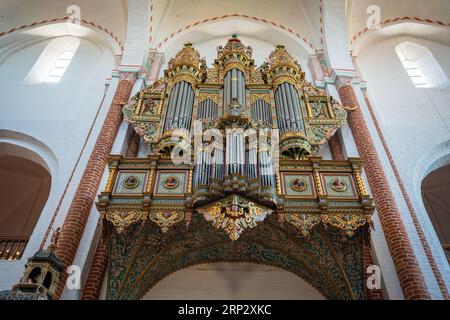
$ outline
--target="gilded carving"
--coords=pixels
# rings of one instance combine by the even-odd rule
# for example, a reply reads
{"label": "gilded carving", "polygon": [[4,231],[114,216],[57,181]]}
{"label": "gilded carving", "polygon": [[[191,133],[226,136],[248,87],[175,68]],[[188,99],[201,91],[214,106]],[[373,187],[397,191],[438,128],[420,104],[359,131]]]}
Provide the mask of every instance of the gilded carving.
{"label": "gilded carving", "polygon": [[200,103],[208,99],[209,99],[214,102],[214,103],[219,104],[219,95],[218,93],[214,93],[208,92],[200,91],[198,99],[198,103]]}
{"label": "gilded carving", "polygon": [[297,228],[298,228],[302,236],[305,237],[309,236],[311,230],[322,222],[321,215],[319,214],[303,214],[289,213],[285,213],[284,216],[285,221],[293,225]]}
{"label": "gilded carving", "polygon": [[222,199],[210,205],[197,209],[207,221],[211,221],[214,227],[223,229],[233,241],[237,240],[245,229],[256,227],[257,222],[263,221],[267,215],[271,214],[273,210],[266,208],[239,196],[234,195]]}
{"label": "gilded carving", "polygon": [[149,214],[149,219],[158,225],[164,233],[168,231],[170,227],[171,227],[176,224],[183,221],[185,217],[184,211],[169,210],[169,209],[165,210],[164,209],[160,210],[151,210]]}
{"label": "gilded carving", "polygon": [[137,222],[141,220],[143,216],[143,212],[141,210],[133,208],[133,209],[128,208],[112,208],[106,212],[106,218],[115,228],[118,233],[122,233],[124,229]]}
{"label": "gilded carving", "polygon": [[258,100],[262,100],[266,102],[267,104],[271,105],[271,98],[269,93],[251,93],[250,98],[250,103],[252,104],[256,102]]}
{"label": "gilded carving", "polygon": [[370,222],[365,215],[361,215],[339,214],[329,214],[323,217],[324,222],[342,230],[350,237],[353,236],[356,230]]}

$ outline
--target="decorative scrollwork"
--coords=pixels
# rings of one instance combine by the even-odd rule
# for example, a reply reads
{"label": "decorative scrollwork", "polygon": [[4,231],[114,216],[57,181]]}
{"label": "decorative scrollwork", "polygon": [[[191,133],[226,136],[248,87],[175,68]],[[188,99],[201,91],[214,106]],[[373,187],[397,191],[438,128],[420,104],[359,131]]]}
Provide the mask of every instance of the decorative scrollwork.
{"label": "decorative scrollwork", "polygon": [[298,228],[300,232],[303,237],[307,237],[309,234],[311,229],[320,224],[322,220],[320,214],[305,214],[289,213],[285,213],[284,216],[285,221],[293,225],[297,228]]}
{"label": "decorative scrollwork", "polygon": [[118,208],[112,208],[106,212],[106,219],[112,223],[118,233],[121,233],[126,228],[135,223],[139,221],[143,218],[143,213],[140,209]]}
{"label": "decorative scrollwork", "polygon": [[214,227],[223,229],[233,241],[237,240],[245,229],[255,227],[259,221],[263,221],[267,215],[272,213],[273,210],[266,208],[239,196],[233,195],[222,199],[214,203],[198,209],[207,221],[212,221]]}
{"label": "decorative scrollwork", "polygon": [[152,210],[149,214],[149,219],[158,225],[164,233],[168,231],[170,227],[171,227],[176,224],[183,221],[185,219],[185,215],[184,211],[166,210]]}
{"label": "decorative scrollwork", "polygon": [[323,217],[324,222],[338,228],[342,230],[349,236],[353,236],[356,230],[361,227],[368,223],[370,224],[370,220],[364,215],[337,214],[329,214]]}

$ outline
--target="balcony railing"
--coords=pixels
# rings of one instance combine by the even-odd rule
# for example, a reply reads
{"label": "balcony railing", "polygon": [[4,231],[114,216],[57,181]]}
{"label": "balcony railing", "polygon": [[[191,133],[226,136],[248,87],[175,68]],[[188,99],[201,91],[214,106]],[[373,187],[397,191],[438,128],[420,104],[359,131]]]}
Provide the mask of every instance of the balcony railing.
{"label": "balcony railing", "polygon": [[0,260],[6,260],[10,261],[17,260],[21,259],[22,256],[29,239],[26,237],[0,237]]}

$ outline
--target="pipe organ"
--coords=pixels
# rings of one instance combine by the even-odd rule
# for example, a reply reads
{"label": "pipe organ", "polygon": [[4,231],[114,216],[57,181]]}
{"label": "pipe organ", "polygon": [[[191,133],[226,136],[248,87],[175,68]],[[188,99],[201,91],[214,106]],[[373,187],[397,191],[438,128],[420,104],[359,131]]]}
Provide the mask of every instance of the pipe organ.
{"label": "pipe organ", "polygon": [[[263,65],[256,67],[252,58],[252,48],[245,45],[234,35],[225,45],[218,47],[217,56],[210,68],[190,43],[186,44],[169,63],[163,77],[134,97],[123,109],[124,117],[152,148],[147,159],[128,159],[112,155],[110,166],[111,176],[108,191],[100,196],[97,205],[107,221],[113,223],[119,231],[136,222],[149,219],[166,231],[174,225],[199,213],[234,240],[238,239],[243,232],[272,213],[278,215],[279,219],[297,227],[304,236],[315,226],[322,223],[344,229],[350,235],[361,226],[369,222],[373,206],[361,179],[361,163],[357,158],[344,162],[326,161],[316,156],[318,150],[346,121],[347,112],[321,89],[316,88],[306,81],[301,67],[283,46],[277,46]],[[133,196],[143,202],[127,203]],[[114,203],[115,199],[125,196],[127,200]]]}
{"label": "pipe organ", "polygon": [[[124,118],[151,148],[147,158],[126,158],[120,155],[111,155],[109,164],[110,174],[105,191],[100,194],[96,205],[108,230],[110,266],[108,281],[108,298],[123,299],[136,296],[134,282],[144,278],[149,285],[169,272],[197,263],[209,261],[248,261],[275,265],[297,273],[309,279],[329,297],[351,298],[364,296],[365,284],[362,274],[362,243],[366,241],[374,207],[362,180],[362,161],[356,158],[340,161],[325,160],[317,156],[318,149],[346,122],[347,112],[321,89],[316,88],[306,81],[301,67],[283,46],[277,46],[265,63],[257,68],[252,57],[253,50],[234,36],[223,46],[219,46],[213,63],[210,67],[190,43],[186,44],[169,63],[163,77],[131,99],[123,109]],[[305,250],[313,250],[307,254],[297,255]],[[292,247],[293,241],[303,249]],[[124,274],[121,270],[135,270]],[[337,248],[327,248],[335,243]]]}

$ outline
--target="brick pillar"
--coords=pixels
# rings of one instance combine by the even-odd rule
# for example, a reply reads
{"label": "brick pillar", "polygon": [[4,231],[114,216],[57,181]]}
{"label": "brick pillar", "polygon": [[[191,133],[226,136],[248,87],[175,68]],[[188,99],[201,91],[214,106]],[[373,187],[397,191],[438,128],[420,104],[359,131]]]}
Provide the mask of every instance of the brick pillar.
{"label": "brick pillar", "polygon": [[[92,206],[94,203],[107,162],[120,125],[122,121],[122,107],[129,99],[135,80],[135,74],[121,74],[121,79],[118,86],[112,103],[107,114],[103,125],[91,155],[87,164],[64,222],[61,228],[60,236],[56,253],[61,260],[65,269],[72,264],[87,222]],[[63,290],[68,275],[63,271],[57,291],[57,297],[59,298]]]}
{"label": "brick pillar", "polygon": [[374,112],[367,95],[365,95],[365,101],[370,114],[378,133],[379,137],[387,156],[392,168],[398,184],[411,216],[414,225],[427,257],[434,275],[444,299],[446,300],[450,300],[449,292],[448,291],[444,280],[435,260],[430,247],[416,213],[412,203],[401,178],[391,152],[385,139],[382,131],[377,119],[376,118]]}
{"label": "brick pillar", "polygon": [[133,158],[137,156],[139,150],[139,146],[141,138],[137,133],[133,130],[129,138],[128,143],[127,152],[126,150],[125,157]]}
{"label": "brick pillar", "polygon": [[393,259],[404,295],[406,299],[431,299],[416,258],[400,213],[398,209],[387,179],[377,153],[362,112],[359,106],[353,87],[349,84],[345,84],[339,88],[339,95],[344,106],[349,107],[356,107],[356,109],[349,114],[348,121],[352,131],[358,151],[364,162],[364,167],[386,238],[391,255]]}
{"label": "brick pillar", "polygon": [[83,292],[81,299],[84,300],[98,300],[102,286],[107,267],[108,257],[107,252],[107,240],[104,236],[100,239],[95,253],[93,259]]}
{"label": "brick pillar", "polygon": [[[369,266],[374,265],[373,258],[371,253],[371,249],[369,244],[368,241],[364,241],[363,246],[363,262],[365,270],[366,271]],[[384,300],[382,294],[381,289],[367,289],[367,299],[370,300]],[[367,273],[365,273],[365,279],[367,282]]]}
{"label": "brick pillar", "polygon": [[328,141],[329,146],[333,161],[334,160],[341,161],[345,160],[342,148],[339,137],[337,131]]}

